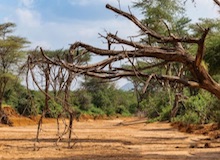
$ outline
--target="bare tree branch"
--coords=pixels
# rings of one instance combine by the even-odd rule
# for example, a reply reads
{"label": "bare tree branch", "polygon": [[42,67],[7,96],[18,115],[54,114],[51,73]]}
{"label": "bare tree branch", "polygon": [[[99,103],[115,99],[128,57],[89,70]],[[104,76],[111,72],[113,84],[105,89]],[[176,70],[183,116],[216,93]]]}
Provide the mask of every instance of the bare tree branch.
{"label": "bare tree branch", "polygon": [[[51,59],[42,53],[44,58],[39,60],[52,64],[63,67],[77,75],[85,75],[105,79],[118,79],[118,78],[131,76],[148,78],[150,82],[152,73],[146,73],[146,70],[157,66],[161,66],[167,63],[173,62],[180,63],[180,66],[183,66],[181,70],[180,69],[181,74],[171,75],[163,75],[154,74],[153,78],[154,77],[158,80],[164,81],[168,81],[172,83],[179,83],[191,87],[202,88],[208,91],[213,94],[220,99],[220,85],[212,79],[208,72],[201,63],[204,55],[204,50],[205,46],[204,42],[209,31],[209,29],[204,29],[200,38],[194,37],[177,37],[171,33],[169,36],[165,36],[158,33],[144,25],[134,16],[130,13],[127,13],[121,10],[111,6],[108,4],[105,6],[112,11],[128,19],[132,22],[147,36],[156,39],[159,44],[160,42],[160,47],[156,46],[151,46],[137,42],[135,42],[131,39],[129,40],[123,39],[114,34],[109,33],[105,36],[101,35],[108,43],[108,49],[103,49],[99,48],[80,42],[76,42],[70,46],[69,53],[72,54],[74,61],[70,63],[67,61],[60,59]],[[103,56],[105,59],[93,64],[81,64],[77,63],[77,59],[80,58],[80,55],[75,57],[73,53],[82,48],[85,53],[88,52],[93,53],[96,55]],[[139,58],[153,58],[158,59],[163,61],[160,63],[148,66],[142,67],[136,67],[133,61],[137,61]],[[183,43],[190,44],[196,44],[198,48],[196,56],[194,56],[184,49]],[[115,62],[122,61],[120,60],[124,60],[131,63],[133,69],[127,69],[122,67],[114,66]],[[182,76],[184,66],[184,70],[188,70],[191,74],[191,79]],[[122,45],[122,50],[113,50],[111,47],[112,44],[118,45]],[[123,48],[123,45],[127,45],[133,49],[127,49],[127,50]],[[147,80],[146,85],[147,87],[148,82]],[[32,60],[37,62],[38,60]],[[109,65],[110,67],[106,67]]]}
{"label": "bare tree branch", "polygon": [[171,43],[175,42],[179,42],[194,43],[198,43],[199,41],[199,39],[197,38],[178,38],[168,37],[160,35],[154,31],[149,28],[145,26],[134,16],[130,14],[116,8],[108,4],[107,3],[106,8],[111,10],[129,19],[130,20],[140,28],[142,32],[143,31],[146,34],[151,36],[161,41],[162,42],[171,42]]}
{"label": "bare tree branch", "polygon": [[219,7],[220,5],[220,1],[218,0],[213,0]]}
{"label": "bare tree branch", "polygon": [[200,65],[204,55],[204,47],[205,39],[210,29],[208,28],[209,29],[205,29],[203,34],[198,44],[198,48],[195,62],[197,67],[198,66]]}

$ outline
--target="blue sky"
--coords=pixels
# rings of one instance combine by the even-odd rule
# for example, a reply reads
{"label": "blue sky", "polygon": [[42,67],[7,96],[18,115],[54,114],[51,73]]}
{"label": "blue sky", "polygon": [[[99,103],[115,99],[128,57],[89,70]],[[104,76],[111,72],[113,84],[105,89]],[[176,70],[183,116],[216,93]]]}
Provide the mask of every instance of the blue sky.
{"label": "blue sky", "polygon": [[[112,12],[106,9],[104,4],[109,3],[114,6],[118,7],[118,0],[0,0],[0,23],[9,22],[7,21],[17,23],[16,34],[25,37],[33,43],[29,47],[34,48],[37,46],[41,46],[48,49],[53,49],[68,48],[70,44],[76,41],[81,41],[98,46],[102,46],[102,40],[99,38],[98,33],[105,33],[104,30],[114,32],[118,31],[119,35],[124,37],[137,34],[138,29],[130,22],[122,17],[118,17]],[[186,6],[189,17],[195,20],[199,17],[218,17],[217,8],[210,0],[196,0],[196,7],[188,0]],[[128,6],[132,4],[132,0],[120,0],[122,9],[128,11]],[[132,12],[140,17],[139,11],[132,8]]]}
{"label": "blue sky", "polygon": [[[104,33],[104,30],[115,32],[121,29],[123,35],[128,33],[128,31],[133,31],[135,27],[128,28],[128,24],[131,25],[131,23],[120,18],[116,18],[115,14],[105,9],[105,4],[110,3],[113,5],[118,6],[117,0],[1,0],[0,7],[0,19],[1,23],[8,22],[8,21],[13,22],[17,24],[16,33],[21,36],[25,37],[32,42],[31,47],[34,48],[37,46],[42,46],[48,49],[56,49],[65,48],[69,47],[69,44],[75,41],[82,41],[96,45],[100,45],[101,40],[98,37],[98,33]],[[131,1],[127,1],[126,3],[123,3],[122,7],[126,6],[131,5]],[[125,26],[127,29],[124,29]]]}

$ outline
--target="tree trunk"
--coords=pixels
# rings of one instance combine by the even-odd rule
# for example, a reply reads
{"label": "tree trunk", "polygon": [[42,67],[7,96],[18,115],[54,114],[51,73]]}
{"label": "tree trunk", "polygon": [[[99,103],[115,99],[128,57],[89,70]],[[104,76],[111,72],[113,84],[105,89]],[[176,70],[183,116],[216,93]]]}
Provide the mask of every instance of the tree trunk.
{"label": "tree trunk", "polygon": [[0,96],[0,112],[2,112],[3,111],[2,106],[2,98]]}
{"label": "tree trunk", "polygon": [[201,88],[206,90],[214,95],[219,99],[220,99],[220,85],[212,79],[212,78],[209,74],[207,70],[201,65],[198,66],[198,67],[194,64],[196,63],[191,63],[189,69],[199,85],[197,88]]}
{"label": "tree trunk", "polygon": [[45,99],[45,111],[48,112],[49,110],[49,101],[50,97],[49,96],[49,92],[50,78],[50,68],[49,64],[47,64],[47,68],[45,70],[45,82],[46,80],[45,85],[45,94],[46,92]]}
{"label": "tree trunk", "polygon": [[44,72],[45,76],[45,98],[43,111],[41,116],[38,122],[38,125],[36,138],[36,142],[39,142],[39,135],[43,120],[43,119],[49,110],[49,100],[50,98],[48,94],[49,94],[49,80],[50,76],[49,78],[50,71],[49,64],[47,64],[47,69],[46,67]]}
{"label": "tree trunk", "polygon": [[70,117],[69,118],[69,129],[68,144],[68,148],[72,148],[70,147],[71,145],[71,140],[72,130],[73,116],[73,112],[69,105],[70,89],[73,78],[73,73],[71,72],[69,72],[69,74],[68,78],[66,82],[65,90],[64,105],[64,109],[68,112]]}
{"label": "tree trunk", "polygon": [[70,115],[69,120],[69,130],[68,143],[68,148],[71,148],[71,144],[72,132],[73,118],[73,113],[69,113],[69,117]]}
{"label": "tree trunk", "polygon": [[43,120],[44,115],[45,117],[45,112],[44,110],[38,122],[37,133],[36,138],[36,142],[39,142],[39,135],[41,128]]}

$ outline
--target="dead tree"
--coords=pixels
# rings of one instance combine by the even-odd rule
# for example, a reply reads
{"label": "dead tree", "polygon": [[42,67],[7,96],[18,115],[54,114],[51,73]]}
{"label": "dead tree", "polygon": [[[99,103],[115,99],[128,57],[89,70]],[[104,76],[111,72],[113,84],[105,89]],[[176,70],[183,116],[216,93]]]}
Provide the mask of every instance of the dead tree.
{"label": "dead tree", "polygon": [[[50,80],[50,73],[51,65],[48,63],[42,63],[41,60],[41,56],[37,54],[33,54],[29,56],[26,65],[28,70],[26,74],[27,77],[29,72],[30,72],[32,77],[32,79],[39,89],[43,91],[40,86],[37,79],[36,79],[34,75],[34,71],[33,70],[35,69],[40,71],[43,72],[43,75],[42,75],[45,79],[44,92],[42,93],[45,93],[44,107],[42,109],[42,113],[39,120],[38,121],[37,133],[36,138],[36,142],[39,142],[39,135],[41,128],[43,120],[43,119],[48,111],[49,113],[49,102],[50,98],[49,94]],[[39,71],[38,74],[40,74]]]}
{"label": "dead tree", "polygon": [[[74,51],[78,49],[78,48],[82,48],[87,51],[101,56],[106,56],[106,59],[94,64],[85,65],[71,64],[66,63],[61,61],[55,61],[45,56],[46,59],[52,63],[66,68],[72,71],[72,72],[105,79],[112,79],[124,77],[129,76],[137,76],[144,77],[148,78],[150,75],[144,72],[144,68],[136,68],[136,72],[132,69],[128,69],[121,67],[112,66],[111,69],[107,69],[106,65],[112,64],[117,61],[132,58],[152,58],[159,59],[167,63],[171,63],[173,62],[182,64],[191,74],[192,78],[176,76],[177,75],[161,75],[155,74],[154,77],[159,80],[172,82],[181,84],[188,87],[205,89],[206,90],[220,99],[220,86],[209,74],[201,62],[205,53],[205,44],[204,44],[206,37],[209,32],[209,28],[201,30],[201,37],[197,38],[193,37],[179,37],[172,35],[167,36],[161,35],[153,30],[142,24],[135,16],[130,13],[125,12],[112,6],[107,3],[106,8],[126,18],[135,24],[141,31],[144,35],[154,38],[157,42],[161,44],[166,44],[163,46],[151,46],[131,40],[122,39],[115,34],[108,33],[106,37],[107,41],[111,41],[111,44],[120,45],[125,45],[129,46],[134,49],[124,49],[124,47],[120,50],[112,50],[97,48],[93,46],[80,42],[76,42],[70,46],[70,51]],[[176,44],[184,44],[193,44],[197,45],[197,53],[195,57],[185,49]],[[169,48],[167,44],[169,44]],[[152,68],[155,66],[154,64]]]}
{"label": "dead tree", "polygon": [[[38,88],[45,96],[45,104],[43,109],[42,114],[38,122],[38,125],[36,138],[36,142],[39,142],[39,133],[41,129],[42,121],[45,115],[45,114],[50,112],[49,105],[49,103],[48,103],[50,99],[54,101],[63,106],[63,111],[66,117],[66,114],[70,115],[69,116],[69,125],[65,127],[63,132],[61,134],[59,131],[59,116],[60,118],[62,113],[58,114],[57,120],[58,138],[57,143],[62,139],[65,134],[69,133],[68,138],[68,147],[71,148],[71,139],[73,124],[73,120],[79,118],[79,113],[72,108],[69,102],[70,98],[71,85],[73,80],[75,79],[78,74],[77,75],[65,68],[64,67],[55,65],[49,61],[45,59],[42,55],[46,55],[41,47],[39,51],[43,54],[40,54],[36,51],[29,55],[26,65],[27,65],[28,70],[31,74],[31,76],[34,82]],[[69,52],[65,57],[61,59],[60,57],[53,57],[58,61],[64,61],[69,64],[73,63],[74,59],[78,64],[80,62],[79,57],[73,59],[73,57]],[[39,71],[42,75],[44,78],[45,82],[44,89],[41,87],[35,74],[34,69]],[[52,97],[49,93],[49,89],[50,85],[54,91],[54,95]],[[28,77],[28,73],[27,71],[27,75]]]}

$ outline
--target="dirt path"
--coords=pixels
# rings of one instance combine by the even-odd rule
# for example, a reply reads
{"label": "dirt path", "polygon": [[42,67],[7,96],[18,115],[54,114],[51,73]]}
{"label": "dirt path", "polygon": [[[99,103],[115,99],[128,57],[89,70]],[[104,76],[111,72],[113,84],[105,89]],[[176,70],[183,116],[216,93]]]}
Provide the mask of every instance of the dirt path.
{"label": "dirt path", "polygon": [[[67,144],[66,140],[60,142],[58,146],[55,146],[56,138],[56,124],[47,124],[43,125],[43,130],[40,136],[41,140],[40,143],[35,143],[34,140],[36,133],[36,126],[14,127],[0,127],[0,159],[17,159],[30,160],[28,159],[39,160],[43,159],[47,160],[51,159],[58,160],[128,160],[145,160],[152,159],[163,160],[167,159],[180,160],[188,159],[193,160],[197,159],[200,160],[207,160],[209,159],[216,160],[220,159],[220,140],[211,141],[208,137],[195,135],[191,135],[179,132],[174,129],[167,123],[154,123],[150,124],[140,123],[144,121],[142,120],[125,121],[121,119],[114,120],[102,120],[82,122],[74,122],[75,127],[73,136],[74,138],[73,142],[74,142],[72,149],[67,149]],[[34,144],[36,145],[37,151],[33,151]]]}

